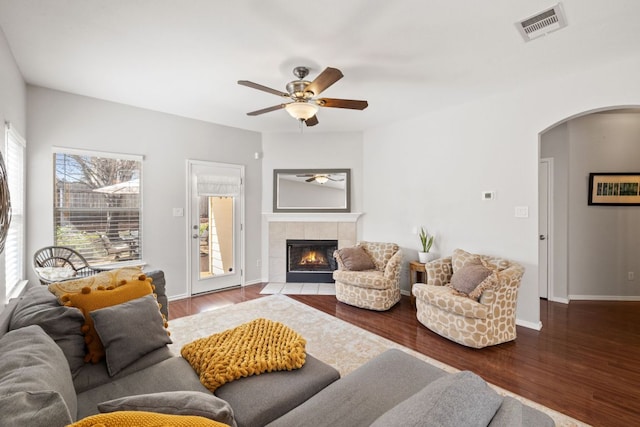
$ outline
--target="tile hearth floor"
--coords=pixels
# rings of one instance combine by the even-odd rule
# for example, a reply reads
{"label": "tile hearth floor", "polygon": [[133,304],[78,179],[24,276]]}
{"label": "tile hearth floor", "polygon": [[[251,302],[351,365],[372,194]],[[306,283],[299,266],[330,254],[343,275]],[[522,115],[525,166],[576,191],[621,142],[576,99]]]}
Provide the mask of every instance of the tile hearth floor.
{"label": "tile hearth floor", "polygon": [[310,283],[292,282],[288,283],[280,282],[270,282],[261,290],[260,294],[278,294],[301,295],[335,295],[335,283]]}

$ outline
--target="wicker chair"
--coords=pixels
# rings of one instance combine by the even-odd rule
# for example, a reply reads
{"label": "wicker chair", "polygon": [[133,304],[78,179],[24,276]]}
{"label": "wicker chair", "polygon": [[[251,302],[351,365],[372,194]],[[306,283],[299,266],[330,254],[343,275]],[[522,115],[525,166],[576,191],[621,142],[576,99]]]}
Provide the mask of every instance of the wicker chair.
{"label": "wicker chair", "polygon": [[[48,284],[53,282],[94,275],[100,271],[91,267],[83,256],[73,249],[61,246],[49,246],[40,249],[34,254],[33,261],[33,268],[42,284]],[[52,279],[50,275],[46,275],[43,269],[48,267],[55,269],[63,269],[71,270],[71,276],[64,278]]]}

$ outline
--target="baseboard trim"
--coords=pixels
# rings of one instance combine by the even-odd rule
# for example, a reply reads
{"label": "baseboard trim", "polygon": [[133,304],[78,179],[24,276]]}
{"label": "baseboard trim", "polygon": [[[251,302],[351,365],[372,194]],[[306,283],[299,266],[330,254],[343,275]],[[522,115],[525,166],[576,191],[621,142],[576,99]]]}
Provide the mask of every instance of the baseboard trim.
{"label": "baseboard trim", "polygon": [[640,301],[640,296],[623,296],[601,295],[570,295],[569,298],[571,300],[600,301]]}
{"label": "baseboard trim", "polygon": [[168,301],[174,301],[184,299],[189,297],[190,296],[185,293],[185,294],[182,294],[168,297]]}
{"label": "baseboard trim", "polygon": [[570,300],[568,298],[564,298],[554,297],[553,298],[549,298],[548,301],[560,303],[567,304],[569,304]]}
{"label": "baseboard trim", "polygon": [[520,326],[539,331],[542,329],[542,322],[538,321],[539,322],[532,322],[519,319],[516,319],[516,325]]}

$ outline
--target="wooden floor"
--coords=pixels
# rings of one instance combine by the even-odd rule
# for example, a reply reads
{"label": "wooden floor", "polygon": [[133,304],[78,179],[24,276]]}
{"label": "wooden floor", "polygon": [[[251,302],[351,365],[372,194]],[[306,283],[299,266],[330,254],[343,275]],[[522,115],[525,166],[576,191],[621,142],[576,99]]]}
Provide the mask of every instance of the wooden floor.
{"label": "wooden floor", "polygon": [[[291,298],[462,370],[471,370],[496,385],[595,426],[629,426],[640,425],[640,302],[596,302],[578,301],[565,304],[541,301],[541,320],[544,327],[540,332],[518,326],[518,339],[513,342],[478,350],[467,348],[449,341],[433,333],[418,322],[408,297],[403,296],[400,303],[387,312],[377,312],[360,309],[337,302],[334,296],[298,295]],[[264,285],[254,285],[243,288],[223,291],[169,303],[170,319],[198,313],[227,305],[262,297],[259,293]]]}

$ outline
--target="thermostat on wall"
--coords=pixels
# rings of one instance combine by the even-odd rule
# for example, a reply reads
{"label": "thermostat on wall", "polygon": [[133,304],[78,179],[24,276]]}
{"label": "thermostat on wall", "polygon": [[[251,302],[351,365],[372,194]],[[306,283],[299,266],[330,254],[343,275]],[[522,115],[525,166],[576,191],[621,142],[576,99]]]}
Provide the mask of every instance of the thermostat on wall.
{"label": "thermostat on wall", "polygon": [[482,194],[482,200],[494,200],[495,198],[495,192],[493,191],[483,191]]}

